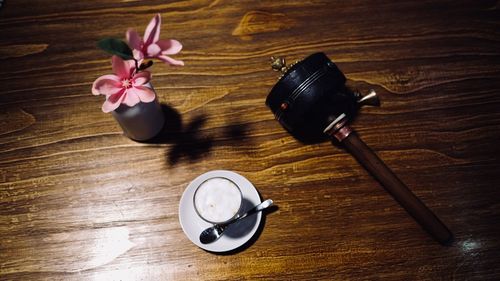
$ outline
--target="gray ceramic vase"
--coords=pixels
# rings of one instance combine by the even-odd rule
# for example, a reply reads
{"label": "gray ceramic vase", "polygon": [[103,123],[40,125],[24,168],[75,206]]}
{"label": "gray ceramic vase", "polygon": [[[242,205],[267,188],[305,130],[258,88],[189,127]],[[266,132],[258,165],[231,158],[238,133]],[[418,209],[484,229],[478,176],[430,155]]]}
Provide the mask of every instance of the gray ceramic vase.
{"label": "gray ceramic vase", "polygon": [[[141,141],[149,140],[158,134],[161,130],[165,122],[164,115],[160,104],[157,97],[156,97],[154,101],[147,103],[140,102],[134,106],[130,107],[122,103],[116,110],[112,111],[113,116],[120,125],[126,136],[134,140]],[[148,83],[147,86],[154,90],[154,88]]]}

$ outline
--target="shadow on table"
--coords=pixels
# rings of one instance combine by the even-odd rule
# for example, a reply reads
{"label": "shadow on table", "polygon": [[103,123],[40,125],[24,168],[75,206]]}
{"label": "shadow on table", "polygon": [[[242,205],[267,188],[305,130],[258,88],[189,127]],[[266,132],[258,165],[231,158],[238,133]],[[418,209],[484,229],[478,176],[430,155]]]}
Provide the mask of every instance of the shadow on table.
{"label": "shadow on table", "polygon": [[[171,107],[165,104],[161,104],[163,113],[165,118],[165,124],[161,131],[153,138],[143,143],[166,144],[174,144],[166,153],[167,162],[171,165],[175,165],[183,158],[193,161],[200,159],[207,155],[211,150],[214,144],[214,136],[209,134],[203,133],[203,127],[207,120],[207,115],[199,115],[193,118],[190,122],[183,124],[182,118],[178,111]],[[223,133],[216,138],[225,142],[231,142],[238,143],[247,138],[248,132],[248,125],[244,124],[236,124],[225,127]]]}
{"label": "shadow on table", "polygon": [[[224,235],[233,238],[239,238],[243,237],[249,233],[254,227],[257,222],[257,215],[252,215],[248,217],[233,224],[229,226],[228,227],[224,233]],[[242,201],[242,208],[243,212],[250,209],[255,205],[252,202],[245,198]]]}
{"label": "shadow on table", "polygon": [[210,151],[213,145],[213,138],[210,136],[203,136],[200,132],[207,119],[204,115],[197,116],[187,124],[183,124],[181,116],[177,110],[165,104],[161,104],[162,109],[165,119],[165,123],[161,131],[153,138],[143,142],[145,143],[164,144],[174,144],[170,149],[166,151],[166,157],[168,162],[172,165],[176,164],[182,157],[187,157],[189,160],[194,161],[202,157]]}
{"label": "shadow on table", "polygon": [[[241,246],[233,250],[225,252],[219,253],[213,253],[215,254],[224,256],[237,254],[247,249],[253,245],[259,238],[262,233],[265,226],[266,222],[267,215],[273,213],[279,209],[277,205],[274,205],[262,211],[262,215],[260,223],[255,233],[250,240]],[[256,222],[257,218],[254,214],[252,217],[245,219],[250,221],[248,222],[243,221],[236,223],[240,226],[235,225],[234,229],[228,229],[224,235],[227,235],[233,237],[240,237],[247,234],[254,226]],[[247,200],[247,209],[253,207],[252,203]]]}

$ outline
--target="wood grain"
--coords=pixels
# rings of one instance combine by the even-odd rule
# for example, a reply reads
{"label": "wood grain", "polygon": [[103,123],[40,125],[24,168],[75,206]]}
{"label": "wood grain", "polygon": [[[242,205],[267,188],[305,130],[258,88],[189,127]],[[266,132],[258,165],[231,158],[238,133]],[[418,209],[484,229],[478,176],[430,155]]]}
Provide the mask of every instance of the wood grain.
{"label": "wood grain", "polygon": [[[499,146],[500,132],[500,17],[497,1],[223,1],[119,1],[6,0],[0,10],[0,280],[436,280],[498,280],[500,276]],[[292,138],[275,120],[263,101],[278,77],[269,69],[269,56],[281,55],[292,61],[322,50],[335,61],[348,78],[348,85],[363,90],[374,88],[382,100],[381,108],[364,108],[353,124],[361,137],[430,208],[449,226],[457,240],[447,248],[433,241],[349,154],[328,142],[305,145]],[[102,37],[122,37],[129,26],[142,33],[148,21],[156,13],[163,15],[162,38],[177,38],[185,47],[177,58],[186,61],[183,68],[154,64],[152,83],[170,115],[167,135],[155,143],[138,143],[125,138],[112,116],[99,111],[103,100],[90,94],[91,83],[98,77],[111,72],[109,56],[94,47]],[[215,255],[199,249],[186,238],[178,220],[179,200],[188,183],[202,173],[215,169],[230,169],[247,177],[257,188],[263,198],[273,198],[279,209],[266,215],[265,225],[253,244],[231,255]]]}

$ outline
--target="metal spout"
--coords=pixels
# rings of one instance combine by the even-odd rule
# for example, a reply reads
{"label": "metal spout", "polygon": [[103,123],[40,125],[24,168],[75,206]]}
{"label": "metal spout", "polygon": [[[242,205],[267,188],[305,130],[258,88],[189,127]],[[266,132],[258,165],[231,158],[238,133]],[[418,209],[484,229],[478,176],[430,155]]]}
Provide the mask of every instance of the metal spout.
{"label": "metal spout", "polygon": [[361,106],[369,105],[372,106],[380,106],[380,101],[375,91],[376,90],[371,89],[370,90],[367,94],[363,96],[361,93],[357,92],[356,91],[356,95],[358,98],[357,103]]}

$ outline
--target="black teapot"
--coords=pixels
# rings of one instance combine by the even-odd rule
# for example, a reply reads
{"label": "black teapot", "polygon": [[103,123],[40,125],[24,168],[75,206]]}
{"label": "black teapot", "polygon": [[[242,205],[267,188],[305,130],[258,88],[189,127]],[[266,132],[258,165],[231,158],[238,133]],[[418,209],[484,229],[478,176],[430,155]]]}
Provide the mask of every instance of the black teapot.
{"label": "black teapot", "polygon": [[282,126],[299,140],[313,140],[323,137],[330,137],[340,142],[384,187],[414,219],[438,241],[443,244],[452,242],[453,236],[449,230],[429,208],[417,197],[410,190],[359,137],[348,124],[356,115],[360,106],[368,104],[374,105],[379,103],[376,93],[372,90],[369,94],[363,96],[359,92],[350,90],[345,84],[346,78],[336,65],[323,53],[315,53],[301,61],[287,67],[283,58],[272,58],[272,69],[282,71],[282,75],[267,97],[266,103]]}

